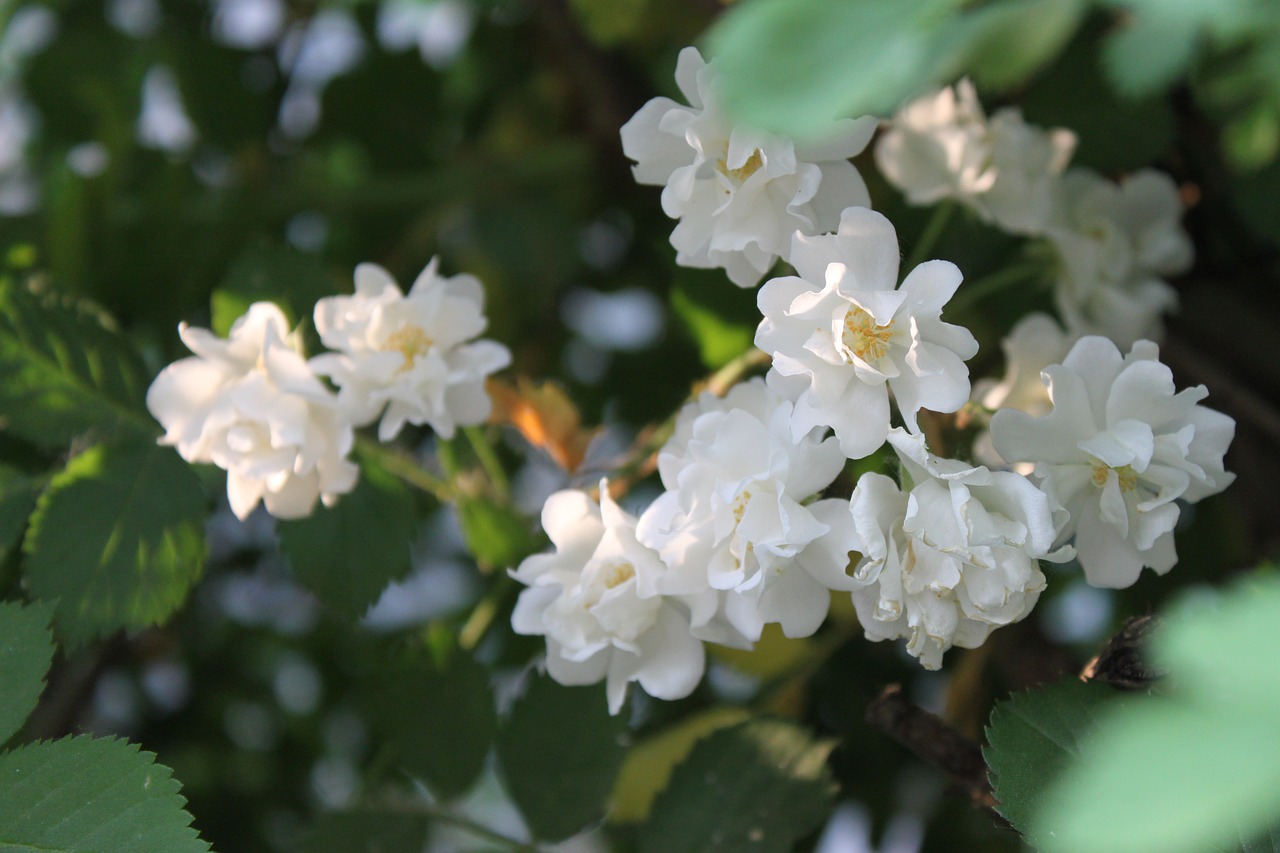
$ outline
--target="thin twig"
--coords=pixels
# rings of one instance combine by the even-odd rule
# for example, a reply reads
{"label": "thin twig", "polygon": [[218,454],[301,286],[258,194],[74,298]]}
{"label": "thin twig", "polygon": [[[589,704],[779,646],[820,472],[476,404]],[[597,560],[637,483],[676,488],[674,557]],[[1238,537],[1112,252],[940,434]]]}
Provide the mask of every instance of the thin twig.
{"label": "thin twig", "polygon": [[471,426],[463,429],[481,465],[489,479],[499,499],[505,503],[509,496],[510,490],[509,481],[503,468],[486,436],[480,427]]}
{"label": "thin twig", "polygon": [[424,468],[411,456],[406,452],[365,437],[358,437],[356,442],[359,452],[375,459],[391,473],[407,483],[431,494],[443,503],[451,503],[455,498],[450,484]]}
{"label": "thin twig", "polygon": [[419,797],[410,796],[394,791],[388,791],[377,797],[371,798],[361,803],[362,808],[394,814],[426,817],[431,820],[455,826],[485,840],[517,853],[542,853],[543,849],[535,844],[511,837],[485,826],[470,818],[447,810],[434,803]]}

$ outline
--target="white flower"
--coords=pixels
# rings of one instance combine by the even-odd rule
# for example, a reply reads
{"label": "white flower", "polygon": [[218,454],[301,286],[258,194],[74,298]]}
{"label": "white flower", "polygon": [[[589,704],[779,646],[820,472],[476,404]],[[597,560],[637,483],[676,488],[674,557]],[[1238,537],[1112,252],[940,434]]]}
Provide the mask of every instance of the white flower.
{"label": "white flower", "polygon": [[[1020,319],[1002,342],[1006,365],[1004,378],[998,382],[993,379],[984,379],[974,384],[973,400],[989,411],[1010,408],[1038,416],[1048,413],[1052,406],[1048,391],[1041,378],[1041,373],[1048,365],[1060,363],[1069,350],[1075,338],[1064,333],[1057,321],[1044,313],[1034,312]],[[975,457],[985,465],[1002,466],[1007,464],[991,444],[989,431],[983,430],[975,440],[973,450]],[[1032,466],[1027,466],[1026,470],[1018,469],[1019,473],[1030,474]]]}
{"label": "white flower", "polygon": [[1047,236],[1061,258],[1061,268],[1055,293],[1057,304],[1069,330],[1077,334],[1102,334],[1126,349],[1139,339],[1160,337],[1163,330],[1161,314],[1178,306],[1177,294],[1165,278],[1187,271],[1193,259],[1193,245],[1180,224],[1183,207],[1173,180],[1163,173],[1145,169],[1128,177],[1118,185],[1090,170],[1075,168],[1065,174],[1057,187],[1057,210]]}
{"label": "white flower", "polygon": [[283,519],[308,516],[318,497],[328,506],[355,486],[359,468],[346,458],[353,445],[353,430],[333,395],[309,369],[278,306],[259,301],[234,323],[227,340],[218,339],[209,330],[180,325],[179,336],[196,357],[176,361],[160,372],[147,393],[147,406],[166,431],[160,442],[175,446],[186,461],[212,463],[228,471],[228,499],[237,518],[245,519],[261,499],[270,513]]}
{"label": "white flower", "polygon": [[555,492],[544,505],[541,521],[556,551],[528,557],[511,576],[530,587],[521,593],[511,619],[516,633],[547,636],[547,670],[557,682],[568,685],[594,684],[605,678],[610,711],[616,715],[623,705],[629,683],[637,680],[648,693],[663,700],[686,697],[701,679],[705,665],[703,644],[690,634],[688,606],[677,598],[643,593],[665,569],[656,554],[635,540],[635,519],[615,505],[602,480],[599,503],[580,490]]}
{"label": "white flower", "polygon": [[987,121],[971,83],[967,79],[907,104],[896,115],[875,146],[876,162],[890,182],[903,191],[911,204],[926,205],[952,198],[975,211],[983,219],[1016,234],[1040,234],[1049,220],[1052,202],[1051,185],[1068,164],[1076,145],[1075,134],[1065,129],[1045,130],[1026,124],[1017,108],[1001,108]]}
{"label": "white flower", "polygon": [[718,102],[715,66],[706,64],[696,48],[688,47],[680,53],[675,78],[690,107],[665,98],[652,99],[620,130],[625,155],[636,162],[633,175],[640,184],[664,185],[661,204],[668,217],[681,220],[670,237],[680,265],[700,268],[723,267],[732,281],[742,287],[753,287],[781,256],[785,258],[794,231],[810,234],[833,230],[844,207],[870,204],[864,181],[848,159],[864,149],[878,122],[872,117],[835,122],[821,142],[806,144],[729,123]]}
{"label": "white flower", "polygon": [[383,442],[393,439],[405,423],[428,424],[442,437],[452,438],[456,426],[482,424],[492,407],[484,385],[485,377],[510,364],[510,353],[504,346],[489,340],[472,340],[486,328],[482,284],[471,275],[440,277],[436,258],[419,275],[406,297],[385,269],[366,262],[355,269],[355,295],[321,298],[314,308],[314,322],[324,344],[337,352],[318,355],[310,362],[317,373],[331,377],[340,389],[339,398],[358,426],[382,417],[378,436]]}
{"label": "white flower", "polygon": [[941,310],[961,282],[961,272],[948,261],[930,261],[915,267],[897,289],[899,249],[893,225],[880,214],[862,207],[845,210],[837,234],[812,237],[796,234],[791,260],[800,276],[772,279],[760,290],[758,303],[763,316],[754,343],[774,358],[768,381],[795,402],[794,435],[798,438],[816,426],[832,426],[845,454],[853,459],[867,456],[883,444],[889,429],[889,388],[910,430],[918,431],[916,416],[920,408],[953,413],[967,401],[971,390],[965,361],[977,352],[977,343],[969,330],[940,321]]}
{"label": "white flower", "polygon": [[861,586],[853,592],[853,602],[868,640],[909,638],[907,649],[928,669],[939,669],[943,654],[953,646],[977,648],[994,628],[1017,622],[1030,612],[1045,584],[1037,559],[1066,559],[1067,553],[1048,553],[1056,532],[1047,496],[1022,475],[995,471],[929,455],[922,438],[896,428],[889,436],[911,486],[906,494],[888,477],[872,473],[862,475],[849,503],[856,530],[855,548],[864,554],[854,573]]}
{"label": "white flower", "polygon": [[1010,409],[996,413],[990,427],[997,452],[1010,461],[1033,462],[1047,492],[1070,513],[1071,523],[1062,536],[1075,532],[1079,560],[1091,585],[1122,588],[1135,583],[1144,564],[1162,575],[1177,562],[1172,531],[1180,513],[1176,498],[1192,503],[1222,490],[1235,479],[1223,469],[1223,456],[1235,432],[1233,419],[1196,403],[1208,396],[1203,385],[1176,393],[1171,371],[1158,361],[1156,344],[1141,340],[1125,358],[1109,339],[1089,336],[1076,343],[1062,364],[1044,370],[1054,409],[1041,419]]}
{"label": "white flower", "polygon": [[676,434],[660,456],[660,472],[666,491],[641,516],[637,536],[661,555],[669,570],[658,579],[657,592],[697,596],[709,590],[721,591],[718,611],[700,609],[693,620],[695,634],[711,641],[734,644],[736,634],[749,641],[759,640],[764,623],[779,622],[787,636],[807,636],[816,630],[828,612],[831,589],[852,589],[847,573],[849,545],[841,543],[850,535],[841,500],[821,500],[806,506],[803,502],[832,482],[846,462],[834,439],[822,440],[817,431],[795,438],[791,430],[792,406],[757,378],[738,386],[722,401],[707,394],[681,412]]}

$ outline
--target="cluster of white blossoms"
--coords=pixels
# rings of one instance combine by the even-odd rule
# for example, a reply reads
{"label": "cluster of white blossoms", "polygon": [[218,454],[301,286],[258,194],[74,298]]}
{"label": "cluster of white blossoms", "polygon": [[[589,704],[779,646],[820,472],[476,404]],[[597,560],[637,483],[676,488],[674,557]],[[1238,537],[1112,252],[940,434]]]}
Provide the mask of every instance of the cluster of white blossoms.
{"label": "cluster of white blossoms", "polygon": [[[147,393],[147,406],[166,431],[160,442],[175,446],[186,461],[215,464],[228,472],[228,498],[235,516],[245,519],[261,501],[273,516],[296,519],[311,514],[318,499],[328,506],[356,486],[359,467],[348,458],[354,445],[354,429],[382,417],[378,437],[389,442],[406,423],[427,424],[443,437],[451,437],[456,426],[483,423],[492,406],[483,379],[511,362],[507,348],[489,340],[472,340],[485,329],[482,286],[471,276],[440,277],[434,259],[405,296],[384,269],[368,263],[356,268],[356,295],[323,298],[315,305],[314,322],[325,344],[335,351],[307,359],[281,310],[270,302],[255,303],[234,323],[226,341],[203,329],[180,325],[180,338],[195,355],[165,367]],[[330,377],[340,390],[335,394],[321,378]]]}
{"label": "cluster of white blossoms", "polygon": [[[1180,507],[1222,490],[1233,480],[1222,464],[1235,427],[1231,418],[1200,405],[1204,387],[1175,392],[1172,375],[1144,335],[1159,330],[1159,314],[1176,301],[1164,277],[1185,269],[1192,258],[1176,189],[1168,177],[1145,171],[1116,184],[1081,169],[1066,170],[1077,140],[1071,131],[1037,129],[1008,107],[987,118],[967,80],[907,105],[887,124],[874,151],[881,171],[917,205],[953,199],[1003,231],[1044,240],[1058,255],[1057,307],[1067,328],[1045,314],[1028,314],[1004,341],[1007,376],[971,384],[967,363],[979,349],[972,333],[941,318],[963,278],[947,260],[925,261],[899,278],[900,251],[894,226],[870,207],[864,184],[847,159],[868,144],[870,119],[844,122],[826,146],[808,147],[731,123],[717,104],[716,71],[692,47],[681,53],[676,79],[690,106],[655,98],[621,129],[623,145],[640,183],[663,185],[662,208],[680,221],[672,237],[680,265],[723,268],[735,285],[752,287],[782,258],[796,273],[768,279],[759,290],[756,346],[772,359],[767,377],[744,380],[722,398],[705,393],[682,409],[656,462],[663,490],[636,518],[618,509],[602,481],[598,498],[578,489],[559,492],[547,502],[542,518],[555,550],[528,558],[511,574],[524,584],[512,623],[519,633],[547,636],[547,671],[566,684],[607,682],[610,711],[619,712],[632,680],[660,699],[691,693],[705,668],[703,641],[749,649],[773,623],[788,637],[807,637],[822,627],[833,593],[849,594],[864,632],[871,640],[906,639],[906,651],[934,670],[952,646],[971,648],[1030,613],[1047,583],[1039,563],[1078,560],[1090,584],[1130,586],[1146,566],[1165,573],[1174,563],[1173,531]],[[958,426],[978,415],[974,462],[939,457],[928,448],[921,412],[955,413]],[[864,472],[848,492],[840,475],[887,446],[898,461],[899,478]],[[1099,330],[1133,350],[1125,356]]]}

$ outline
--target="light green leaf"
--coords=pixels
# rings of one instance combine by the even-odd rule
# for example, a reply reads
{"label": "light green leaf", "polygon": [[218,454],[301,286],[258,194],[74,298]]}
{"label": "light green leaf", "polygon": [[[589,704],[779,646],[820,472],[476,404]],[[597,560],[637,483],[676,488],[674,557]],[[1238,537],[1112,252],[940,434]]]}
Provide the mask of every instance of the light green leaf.
{"label": "light green leaf", "polygon": [[423,781],[438,798],[451,799],[464,793],[475,783],[483,769],[497,728],[496,705],[487,669],[461,650],[454,650],[444,665],[434,665],[428,660],[397,659],[382,671],[369,694],[368,719],[376,737],[394,752],[397,767]]}
{"label": "light green leaf", "polygon": [[24,746],[0,756],[0,850],[75,853],[200,853],[209,849],[192,827],[179,786],[168,768],[153,762],[156,756],[122,740],[84,736]]}
{"label": "light green leaf", "polygon": [[1078,29],[1087,7],[1082,0],[1005,0],[983,5],[961,19],[961,26],[955,30],[956,49],[963,54],[963,68],[976,84],[986,89],[1002,91],[1020,84],[1058,55]]}
{"label": "light green leaf", "polygon": [[828,815],[836,788],[826,761],[835,741],[813,739],[806,731],[790,723],[772,719],[757,719],[715,732],[697,744],[687,759],[676,768],[668,785],[654,803],[650,817],[640,831],[640,853],[785,853],[792,850],[796,842],[819,828]]}
{"label": "light green leaf", "polygon": [[24,285],[4,278],[0,283],[0,427],[42,447],[64,450],[73,439],[91,430],[99,437],[158,434],[159,428],[145,411],[145,395],[149,379],[130,343],[113,328],[108,317],[84,305],[53,294],[34,292]]}
{"label": "light green leaf", "polygon": [[1016,694],[995,706],[986,731],[987,744],[983,753],[989,767],[989,775],[1000,813],[1022,832],[1028,833],[1045,794],[1046,785],[1079,755],[1081,743],[1096,727],[1098,710],[1107,702],[1124,703],[1130,700],[1109,686],[1070,679],[1044,688]]}
{"label": "light green leaf", "polygon": [[38,603],[24,606],[16,602],[0,602],[0,746],[17,732],[36,705],[44,688],[44,680],[53,657],[55,647],[49,625],[52,614],[47,607]]}
{"label": "light green leaf", "polygon": [[1116,90],[1127,97],[1135,98],[1158,94],[1171,85],[1185,72],[1195,53],[1199,33],[1197,22],[1177,15],[1146,13],[1135,18],[1109,38],[1105,44],[1103,56],[1107,74]]}
{"label": "light green leaf", "polygon": [[553,842],[571,836],[601,817],[624,756],[625,717],[609,715],[603,686],[563,687],[545,675],[534,678],[515,705],[498,738],[498,756],[507,788],[536,836]]}
{"label": "light green leaf", "polygon": [[529,520],[513,509],[481,496],[465,498],[457,507],[459,522],[470,553],[478,565],[485,569],[503,569],[513,567],[536,548],[536,542]]}
{"label": "light green leaf", "polygon": [[377,599],[388,583],[404,576],[412,566],[410,548],[416,533],[412,497],[402,483],[368,457],[361,457],[361,480],[352,493],[343,496],[334,507],[318,506],[311,516],[300,520],[280,521],[277,526],[281,539],[281,547],[298,579],[327,605],[348,617],[358,617]]}
{"label": "light green leaf", "polygon": [[760,320],[754,291],[728,287],[722,275],[695,271],[679,271],[670,295],[672,308],[696,342],[702,362],[710,370],[718,369],[753,346],[755,332]]}
{"label": "light green leaf", "polygon": [[955,21],[960,0],[917,0],[890,4],[881,0],[745,0],[720,18],[709,34],[708,43],[720,69],[719,79],[725,105],[742,123],[796,137],[810,137],[821,133],[828,121],[865,114],[888,114],[908,98],[951,72],[954,58],[943,51],[943,42]]}
{"label": "light green leaf", "polygon": [[189,588],[201,573],[204,556],[203,526],[206,510],[201,484],[193,471],[172,449],[145,442],[95,446],[71,460],[40,498],[24,543],[26,580],[33,595],[55,603],[56,626],[60,637],[75,645],[120,629],[138,629],[164,621],[183,601]]}
{"label": "light green leaf", "polygon": [[428,822],[425,817],[374,811],[351,811],[323,814],[304,835],[298,847],[298,853],[421,853],[425,846]]}

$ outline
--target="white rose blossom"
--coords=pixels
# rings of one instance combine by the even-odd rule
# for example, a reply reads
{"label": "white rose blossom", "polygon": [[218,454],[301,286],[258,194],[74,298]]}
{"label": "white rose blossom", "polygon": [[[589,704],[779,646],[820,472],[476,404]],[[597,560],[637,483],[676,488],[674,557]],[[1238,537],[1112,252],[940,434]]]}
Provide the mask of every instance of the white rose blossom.
{"label": "white rose blossom", "polygon": [[1056,533],[1048,497],[1023,476],[1010,472],[996,472],[928,454],[923,438],[895,428],[888,439],[897,452],[909,485],[905,493],[891,478],[870,472],[861,476],[848,505],[856,528],[855,547],[863,555],[853,574],[860,585],[851,596],[868,640],[908,638],[907,650],[927,669],[939,669],[943,654],[953,646],[977,648],[995,628],[1017,622],[1029,614],[1046,582],[1037,561],[1069,559],[1069,550],[1049,553]]}
{"label": "white rose blossom", "polygon": [[557,491],[544,503],[542,523],[556,550],[526,558],[511,576],[529,587],[520,593],[511,623],[516,633],[547,636],[546,669],[556,681],[568,685],[593,684],[605,679],[610,711],[616,715],[624,703],[629,683],[637,680],[649,694],[666,700],[688,696],[702,677],[706,660],[702,642],[691,635],[688,603],[676,597],[657,595],[650,591],[665,568],[655,553],[637,541],[635,534],[636,520],[616,505],[602,480],[599,503],[580,490]]}
{"label": "white rose blossom", "polygon": [[922,407],[941,412],[956,412],[970,397],[969,374],[964,362],[977,352],[977,342],[967,329],[940,321],[942,309],[962,281],[957,266],[939,259],[918,265],[898,287],[899,249],[894,227],[883,215],[865,208],[846,209],[836,234],[813,237],[796,234],[790,259],[799,275],[772,279],[759,291],[758,304],[763,316],[754,343],[774,358],[768,381],[796,403],[792,428],[796,438],[819,426],[832,426],[847,457],[863,458],[883,445],[890,426],[889,389],[910,431],[918,432],[917,413]]}
{"label": "white rose blossom", "polygon": [[511,364],[510,352],[502,345],[487,339],[474,340],[488,325],[483,313],[484,289],[478,280],[467,274],[444,278],[437,273],[438,259],[433,259],[419,276],[406,297],[387,271],[368,262],[355,268],[355,295],[323,298],[315,305],[314,322],[324,344],[335,352],[318,355],[311,360],[313,370],[332,379],[339,388],[339,398],[359,427],[380,417],[379,440],[391,441],[406,423],[430,425],[441,437],[452,438],[456,427],[483,423],[493,405],[484,385],[487,376]]}
{"label": "white rose blossom", "polygon": [[1179,516],[1178,499],[1191,503],[1225,489],[1235,478],[1223,468],[1223,457],[1233,437],[1235,423],[1230,417],[1197,404],[1208,395],[1203,385],[1176,392],[1170,369],[1158,361],[1157,346],[1140,340],[1126,357],[1105,337],[1088,336],[1076,343],[1061,365],[1048,366],[1043,374],[1053,403],[1052,412],[1040,418],[1021,412],[1003,409],[992,418],[991,431],[996,450],[1009,461],[1034,462],[1036,474],[1051,497],[1070,513],[1071,524],[1061,533],[1064,539],[1074,533],[1079,559],[1089,584],[1120,589],[1134,584],[1145,564],[1163,575],[1177,562],[1173,531]]}
{"label": "white rose blossom", "polygon": [[796,438],[791,430],[792,405],[757,378],[735,387],[722,401],[707,393],[681,411],[676,432],[659,457],[660,476],[667,490],[640,516],[638,538],[659,553],[669,570],[658,579],[657,592],[697,596],[709,590],[719,591],[717,611],[699,607],[693,618],[694,634],[708,640],[736,645],[759,640],[764,623],[778,622],[788,637],[808,636],[817,630],[829,610],[830,590],[853,588],[847,572],[851,532],[841,499],[803,503],[832,482],[846,461],[834,439],[822,439],[817,429]]}
{"label": "white rose blossom", "polygon": [[621,129],[623,152],[637,164],[633,170],[638,183],[664,186],[661,203],[667,216],[680,220],[671,237],[679,265],[700,268],[724,267],[731,281],[741,287],[754,287],[780,256],[786,258],[793,232],[812,234],[833,230],[844,207],[869,205],[865,182],[848,159],[864,149],[878,123],[874,116],[837,121],[820,141],[807,144],[730,123],[717,101],[715,64],[707,64],[695,47],[687,47],[679,55],[675,78],[689,106],[661,97],[650,100]]}
{"label": "white rose blossom", "polygon": [[1076,134],[1063,128],[1046,130],[1027,124],[1016,107],[1001,108],[988,120],[968,79],[908,103],[895,115],[875,146],[876,163],[884,174],[914,205],[928,205],[951,198],[976,212],[980,218],[1014,234],[1038,234],[1044,230],[1051,214],[1051,184],[1066,167],[1076,147]]}
{"label": "white rose blossom", "polygon": [[310,514],[318,497],[328,506],[355,486],[359,468],[347,458],[354,441],[352,426],[333,395],[309,368],[280,308],[268,302],[258,302],[233,324],[227,341],[216,337],[208,330],[181,324],[178,334],[195,356],[177,361],[161,371],[147,392],[147,407],[166,430],[159,442],[176,446],[184,460],[215,464],[228,472],[227,488],[230,505],[236,517],[244,520],[261,500],[271,514],[281,518],[300,518]]}
{"label": "white rose blossom", "polygon": [[1158,339],[1163,333],[1162,314],[1177,307],[1177,293],[1165,278],[1187,271],[1194,257],[1192,242],[1180,225],[1183,208],[1175,183],[1165,174],[1151,170],[1139,171],[1117,184],[1090,170],[1074,167],[1057,183],[1055,218],[1047,234],[1061,261],[1055,293],[1056,302],[1068,329],[1077,335],[1097,334],[1109,337],[1124,349],[1140,339]]}
{"label": "white rose blossom", "polygon": [[[985,378],[974,384],[972,400],[990,412],[1004,408],[1016,409],[1037,416],[1047,414],[1052,406],[1048,391],[1041,378],[1041,373],[1048,365],[1060,363],[1076,338],[1065,333],[1059,323],[1047,314],[1034,311],[1019,320],[1002,343],[1005,360],[1005,376],[999,381]],[[975,458],[983,464],[1001,468],[1008,464],[995,450],[991,443],[989,430],[984,429],[975,440],[973,450]],[[1021,462],[1022,467],[1014,466],[1019,473],[1030,474],[1034,466]]]}

